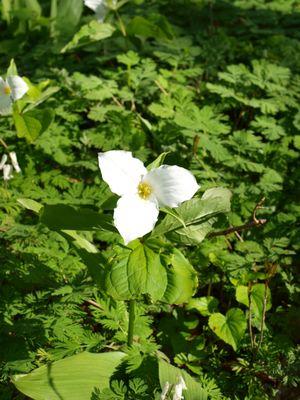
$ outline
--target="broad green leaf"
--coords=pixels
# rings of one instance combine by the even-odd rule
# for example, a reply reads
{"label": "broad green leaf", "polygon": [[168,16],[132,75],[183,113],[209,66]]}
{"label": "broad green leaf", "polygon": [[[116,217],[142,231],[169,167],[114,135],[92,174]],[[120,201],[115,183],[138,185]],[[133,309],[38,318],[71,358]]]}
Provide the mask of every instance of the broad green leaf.
{"label": "broad green leaf", "polygon": [[[265,289],[265,285],[263,283],[259,283],[253,285],[251,289],[251,309],[255,316],[261,320],[263,312],[263,308],[265,293],[266,289],[266,312],[271,308],[271,293],[269,288]],[[236,288],[236,300],[241,303],[249,307],[249,303],[248,288],[249,287],[241,285]]]}
{"label": "broad green leaf", "polygon": [[57,9],[57,15],[55,19],[55,35],[59,36],[65,43],[74,33],[77,26],[80,20],[83,9],[83,0],[62,0],[64,1],[59,1]]}
{"label": "broad green leaf", "polygon": [[168,269],[168,284],[164,296],[163,300],[171,304],[181,304],[187,302],[193,295],[197,287],[198,281],[196,272],[192,266],[189,262],[183,255],[180,251],[174,248],[171,257],[170,267]]}
{"label": "broad green leaf", "polygon": [[40,121],[29,114],[30,113],[24,114],[20,114],[14,110],[13,115],[18,137],[26,139],[28,143],[32,143],[39,135],[42,130],[42,125]]}
{"label": "broad green leaf", "polygon": [[127,271],[129,283],[129,288],[132,294],[140,294],[145,293],[149,294],[154,301],[158,300],[162,298],[166,289],[167,283],[167,274],[165,268],[162,266],[159,254],[156,253],[146,246],[139,244],[131,253],[128,259]]}
{"label": "broad green leaf", "polygon": [[83,231],[96,230],[100,229],[114,231],[114,229],[111,223],[111,217],[108,215],[101,214],[89,209],[82,208],[76,209],[70,206],[62,204],[58,204],[56,205],[45,205],[42,210],[40,216],[40,221],[44,224],[48,226],[52,230],[79,230]]}
{"label": "broad green leaf", "polygon": [[217,310],[219,302],[215,297],[211,296],[206,297],[192,298],[185,307],[189,310],[196,310],[203,316],[208,316],[215,312]]}
{"label": "broad green leaf", "polygon": [[[199,383],[186,372],[182,369],[175,367],[163,360],[159,360],[159,378],[162,391],[165,385],[169,381],[170,387],[176,385],[181,375],[184,380],[188,389],[183,391],[183,395],[185,400],[208,400],[208,395],[207,391],[203,388],[201,384]],[[172,395],[174,394],[171,390]],[[171,396],[167,398],[172,398]]]}
{"label": "broad green leaf", "polygon": [[70,50],[95,42],[105,39],[109,37],[114,33],[115,29],[113,26],[107,23],[101,23],[94,20],[89,23],[81,27],[81,29],[74,36],[72,40],[65,46],[63,48],[61,51],[63,53]]}
{"label": "broad green leaf", "polygon": [[206,191],[203,195],[201,199],[197,198],[192,199],[184,203],[176,209],[177,213],[184,222],[187,228],[184,228],[178,219],[168,214],[161,223],[156,226],[152,233],[152,236],[157,236],[172,233],[173,237],[188,244],[196,242],[201,242],[209,231],[212,230],[212,225],[215,221],[214,217],[220,213],[225,213],[230,211],[230,205],[231,193],[228,189],[222,188],[213,188]]}
{"label": "broad green leaf", "polygon": [[123,258],[108,269],[106,281],[107,289],[114,298],[119,299],[127,300],[131,298],[137,298],[143,294],[149,294],[154,302],[155,301],[160,300],[164,295],[167,285],[167,273],[165,268],[161,263],[160,256],[148,247],[142,244],[138,244],[129,254],[125,254]]}
{"label": "broad green leaf", "polygon": [[172,30],[166,18],[162,16],[155,21],[150,21],[150,20],[140,16],[136,16],[127,24],[126,30],[129,35],[134,35],[139,36],[145,38],[159,38],[168,39],[172,38]]}
{"label": "broad green leaf", "polygon": [[234,350],[236,350],[245,332],[247,324],[245,315],[244,315],[243,311],[237,308],[231,308],[226,314],[226,316],[220,313],[216,313],[212,314],[209,318],[209,327],[213,330],[216,335],[224,341],[232,346]]}
{"label": "broad green leaf", "polygon": [[85,352],[74,356],[63,359],[41,367],[26,375],[14,375],[13,382],[18,390],[27,396],[35,400],[90,400],[93,392],[95,388],[103,389],[109,386],[110,378],[124,357],[124,353],[120,352],[111,352],[96,354]]}

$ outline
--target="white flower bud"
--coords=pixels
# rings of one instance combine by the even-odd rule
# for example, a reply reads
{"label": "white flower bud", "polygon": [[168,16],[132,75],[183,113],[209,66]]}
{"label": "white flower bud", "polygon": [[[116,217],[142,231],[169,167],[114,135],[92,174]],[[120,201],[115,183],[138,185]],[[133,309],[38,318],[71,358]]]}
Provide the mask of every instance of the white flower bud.
{"label": "white flower bud", "polygon": [[5,164],[3,168],[3,178],[5,181],[9,180],[13,177],[12,173],[13,169],[12,165],[8,164]]}
{"label": "white flower bud", "polygon": [[4,166],[5,165],[8,158],[6,154],[3,154],[3,155],[0,162],[0,170],[2,170]]}
{"label": "white flower bud", "polygon": [[184,379],[180,375],[179,381],[175,386],[174,391],[173,400],[181,400],[185,398],[182,395],[183,390],[186,390],[187,388]]}
{"label": "white flower bud", "polygon": [[18,162],[16,153],[14,152],[10,152],[9,155],[13,166],[16,172],[19,173],[21,172],[21,169]]}
{"label": "white flower bud", "polygon": [[170,386],[169,382],[166,382],[163,388],[161,395],[161,400],[165,400],[169,390]]}

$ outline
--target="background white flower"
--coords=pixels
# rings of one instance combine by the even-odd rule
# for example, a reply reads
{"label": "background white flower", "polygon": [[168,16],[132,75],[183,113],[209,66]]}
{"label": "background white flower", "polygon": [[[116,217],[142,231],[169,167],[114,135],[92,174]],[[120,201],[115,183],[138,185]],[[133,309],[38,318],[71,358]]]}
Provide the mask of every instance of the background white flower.
{"label": "background white flower", "polygon": [[13,102],[22,98],[29,88],[25,81],[19,76],[8,76],[5,81],[1,76],[0,79],[0,115],[4,115],[9,113],[11,109],[11,106]]}
{"label": "background white flower", "polygon": [[109,8],[110,2],[114,7],[117,3],[117,0],[107,0],[84,0],[84,4],[95,12],[97,19],[102,22],[106,16],[108,12],[110,7]]}
{"label": "background white flower", "polygon": [[188,170],[178,166],[173,166],[163,165],[148,172],[141,161],[133,157],[131,152],[119,150],[114,150],[98,154],[99,162],[99,166],[104,180],[109,186],[112,192],[121,196],[114,211],[114,223],[125,242],[125,244],[148,233],[153,229],[158,218],[159,208],[164,206],[173,207],[177,207],[184,201],[191,199],[199,188],[195,178]]}
{"label": "background white flower", "polygon": [[174,391],[173,400],[181,400],[185,398],[182,395],[183,390],[187,390],[187,387],[183,378],[180,375],[178,383],[175,386]]}
{"label": "background white flower", "polygon": [[13,173],[13,169],[12,165],[8,164],[5,164],[3,167],[3,178],[5,181],[10,180],[13,176],[12,171]]}

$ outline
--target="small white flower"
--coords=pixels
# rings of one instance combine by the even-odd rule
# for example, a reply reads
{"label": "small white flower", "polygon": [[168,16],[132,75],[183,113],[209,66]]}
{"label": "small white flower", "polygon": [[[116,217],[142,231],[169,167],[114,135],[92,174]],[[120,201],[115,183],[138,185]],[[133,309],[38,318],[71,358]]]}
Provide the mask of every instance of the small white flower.
{"label": "small white flower", "polygon": [[21,169],[18,162],[16,153],[14,152],[10,152],[9,155],[13,166],[16,172],[19,173],[21,172]]}
{"label": "small white flower", "polygon": [[84,0],[84,4],[95,12],[97,19],[102,22],[105,18],[111,6],[115,7],[117,4],[117,0]]}
{"label": "small white flower", "polygon": [[182,395],[183,390],[187,390],[187,387],[183,378],[180,375],[179,380],[179,381],[175,386],[174,391],[173,400],[181,400],[185,398]]}
{"label": "small white flower", "polygon": [[192,173],[182,167],[163,165],[148,172],[141,161],[133,157],[131,152],[118,150],[98,154],[99,162],[99,166],[104,180],[109,186],[112,192],[121,196],[114,211],[114,223],[125,242],[125,244],[148,233],[153,229],[158,218],[159,210],[159,206],[177,207],[183,202],[192,198],[199,188],[195,178]]}
{"label": "small white flower", "polygon": [[2,170],[7,161],[8,157],[6,154],[3,154],[3,155],[0,162],[0,170]]}
{"label": "small white flower", "polygon": [[161,395],[161,400],[165,400],[169,390],[170,386],[169,382],[166,382],[163,388]]}
{"label": "small white flower", "polygon": [[8,76],[5,81],[1,76],[0,79],[0,115],[4,115],[9,113],[13,102],[22,98],[29,88],[25,81],[19,76]]}
{"label": "small white flower", "polygon": [[13,169],[12,165],[8,164],[5,164],[3,167],[3,178],[5,181],[9,180],[13,177],[12,173]]}

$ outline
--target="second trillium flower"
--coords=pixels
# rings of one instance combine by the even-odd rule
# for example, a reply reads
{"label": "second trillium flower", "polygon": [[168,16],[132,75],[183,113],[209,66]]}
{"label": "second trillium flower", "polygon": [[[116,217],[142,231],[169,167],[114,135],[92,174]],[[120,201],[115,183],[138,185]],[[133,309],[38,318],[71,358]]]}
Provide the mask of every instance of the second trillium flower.
{"label": "second trillium flower", "polygon": [[141,160],[133,157],[131,152],[119,150],[114,150],[103,153],[99,153],[99,166],[104,180],[109,186],[112,192],[121,196],[114,211],[114,223],[125,242],[125,244],[150,232],[154,227],[157,221],[159,213],[159,207],[177,207],[183,202],[192,198],[199,188],[195,178],[192,173],[182,167],[163,165],[148,172]]}
{"label": "second trillium flower", "polygon": [[28,90],[28,86],[22,78],[18,76],[8,76],[5,81],[1,76],[0,79],[0,114],[5,115],[9,113],[11,109],[11,106],[14,101],[18,100],[23,97]]}

